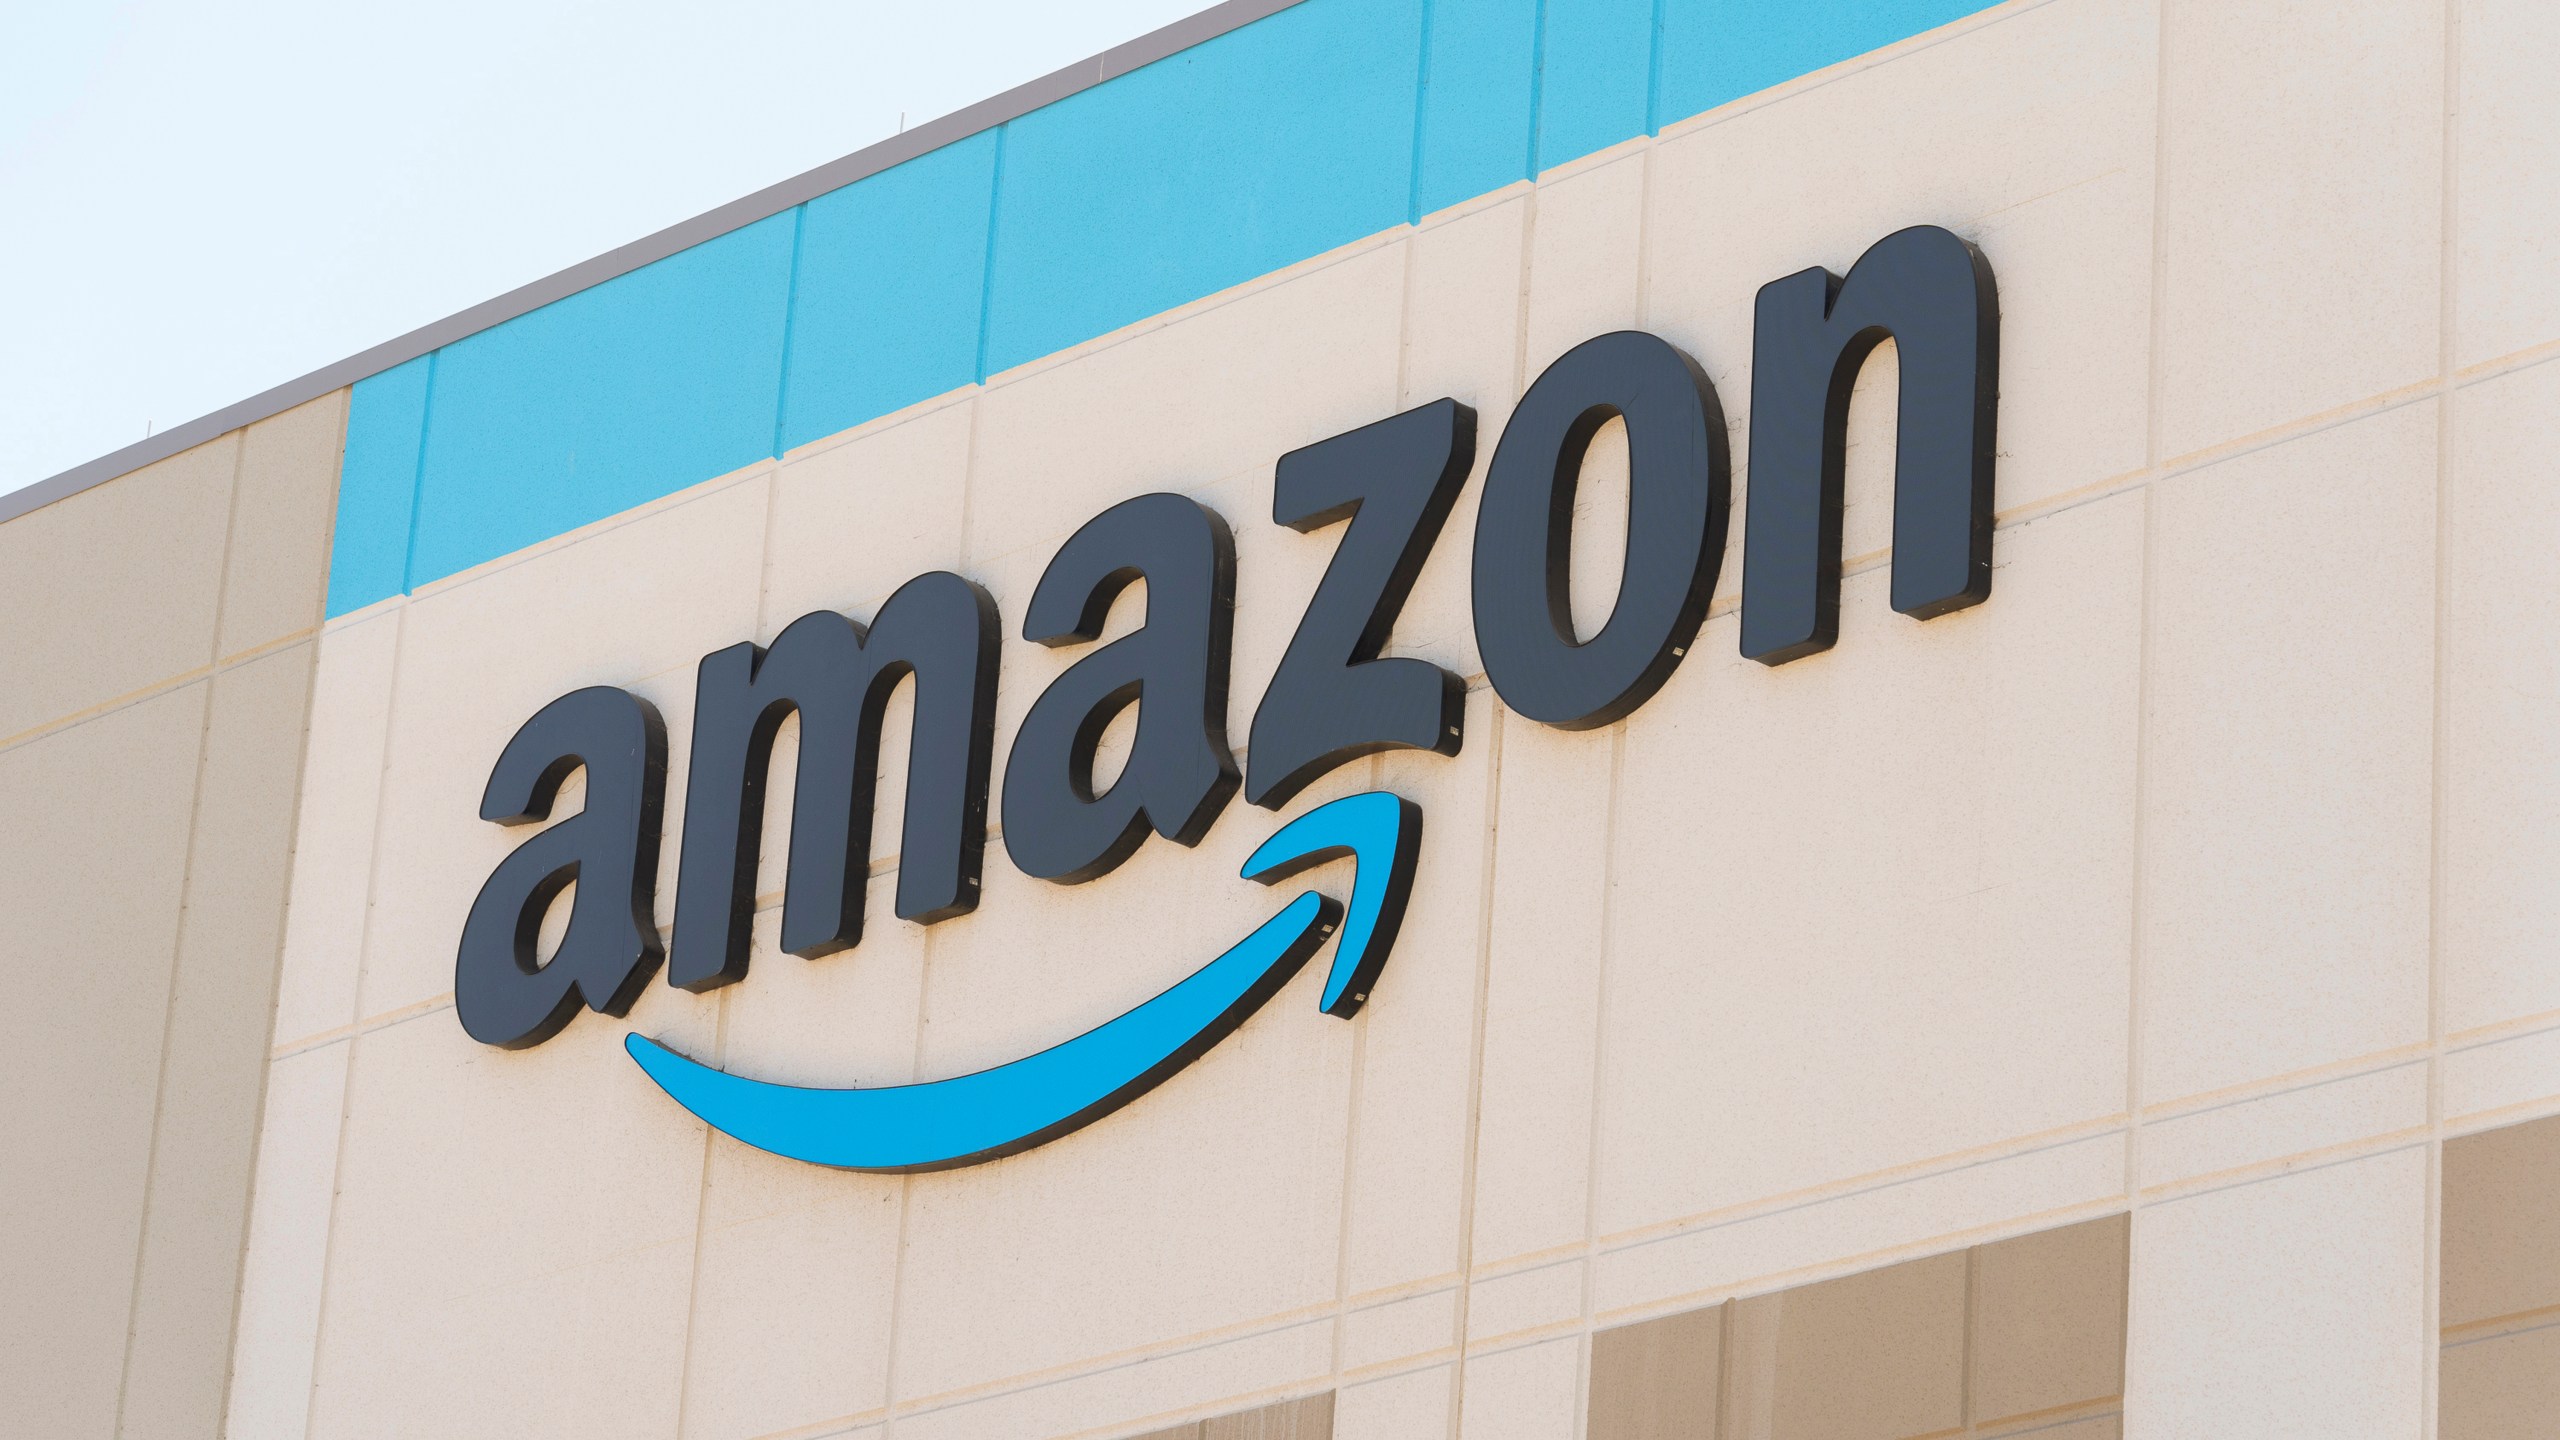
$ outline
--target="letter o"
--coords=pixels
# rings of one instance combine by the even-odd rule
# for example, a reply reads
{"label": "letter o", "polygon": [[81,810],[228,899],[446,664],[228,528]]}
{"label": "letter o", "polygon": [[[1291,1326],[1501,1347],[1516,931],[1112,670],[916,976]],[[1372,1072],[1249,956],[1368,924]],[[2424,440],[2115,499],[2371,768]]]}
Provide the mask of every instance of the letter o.
{"label": "letter o", "polygon": [[[1472,573],[1473,618],[1480,656],[1496,693],[1513,711],[1559,729],[1589,729],[1612,724],[1651,698],[1675,668],[1703,620],[1724,549],[1730,482],[1725,425],[1711,382],[1689,356],[1656,335],[1623,330],[1587,340],[1552,363],[1524,395],[1502,434],[1489,468],[1476,531]],[[1612,417],[1624,420],[1629,451],[1630,515],[1621,584],[1608,622],[1588,642],[1576,642],[1568,588],[1572,512],[1579,473],[1592,438]]]}

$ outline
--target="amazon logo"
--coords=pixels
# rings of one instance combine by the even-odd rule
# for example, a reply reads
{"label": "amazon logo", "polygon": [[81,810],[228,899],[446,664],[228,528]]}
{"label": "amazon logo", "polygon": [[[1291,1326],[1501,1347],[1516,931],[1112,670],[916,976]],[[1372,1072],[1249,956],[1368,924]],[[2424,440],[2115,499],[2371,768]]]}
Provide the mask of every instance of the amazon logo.
{"label": "amazon logo", "polygon": [[[828,610],[801,616],[765,646],[735,643],[699,661],[672,935],[662,944],[653,919],[668,751],[663,720],[645,698],[605,685],[566,693],[525,721],[495,761],[478,813],[511,827],[546,821],[568,777],[586,774],[584,807],[532,834],[495,867],[468,911],[456,956],[456,1014],[474,1040],[511,1049],[541,1044],[585,1009],[622,1016],[654,977],[699,993],[746,979],[765,793],[777,729],[796,713],[800,726],[779,947],[814,959],[861,941],[881,730],[890,696],[911,685],[914,711],[894,912],[912,923],[950,923],[978,906],[988,817],[1002,620],[995,598],[968,578],[937,571],[907,581],[864,623]],[[1051,559],[1021,613],[1024,641],[1084,652],[1038,696],[1011,739],[999,810],[1006,858],[1027,875],[1068,886],[1101,880],[1153,836],[1194,847],[1241,789],[1249,804],[1276,812],[1340,764],[1389,749],[1457,755],[1463,743],[1463,681],[1427,660],[1386,654],[1396,620],[1471,473],[1478,444],[1474,411],[1444,398],[1287,453],[1276,464],[1271,520],[1308,535],[1340,530],[1333,555],[1253,716],[1241,769],[1226,738],[1236,550],[1227,520],[1185,495],[1148,493],[1116,504],[1078,529]],[[1489,684],[1522,717],[1568,730],[1611,725],[1653,697],[1693,645],[1725,551],[1730,479],[1726,423],[1712,383],[1690,356],[1657,335],[1625,330],[1587,340],[1551,363],[1520,399],[1486,466],[1469,576],[1474,634]],[[1773,666],[1830,648],[1837,634],[1843,459],[1849,394],[1861,363],[1886,338],[1901,355],[1891,605],[1921,620],[1979,603],[1990,594],[1998,339],[1997,288],[1985,257],[1951,232],[1923,225],[1878,240],[1844,277],[1813,267],[1762,287],[1754,316],[1750,478],[1740,622],[1742,653]],[[1347,1019],[1367,1001],[1400,930],[1422,838],[1419,807],[1374,791],[1315,807],[1281,825],[1245,864],[1243,878],[1269,885],[1348,859],[1346,898],[1309,889],[1160,995],[1093,1029],[986,1071],[903,1086],[828,1089],[783,1085],[706,1066],[635,1032],[630,1056],[678,1105],[743,1142],[810,1163],[890,1173],[951,1168],[1016,1153],[1074,1131],[1164,1082],[1242,1023],[1331,940],[1320,1009]],[[1610,420],[1623,422],[1629,455],[1629,528],[1616,604],[1598,632],[1577,640],[1567,573],[1574,494],[1588,445]],[[1135,741],[1121,774],[1097,789],[1094,752],[1107,725],[1134,706]],[[1100,644],[1113,600],[1144,580],[1144,624]],[[546,960],[536,944],[547,909],[574,884],[565,936]]]}

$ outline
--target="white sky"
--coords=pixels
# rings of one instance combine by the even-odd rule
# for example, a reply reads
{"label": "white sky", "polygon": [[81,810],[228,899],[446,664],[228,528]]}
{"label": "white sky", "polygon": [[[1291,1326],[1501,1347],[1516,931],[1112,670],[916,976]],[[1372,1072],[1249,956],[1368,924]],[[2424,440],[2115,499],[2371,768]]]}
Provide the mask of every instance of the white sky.
{"label": "white sky", "polygon": [[834,0],[696,0],[442,0],[434,5],[311,0],[0,0],[0,493],[31,483],[887,136],[1002,90],[1205,7],[1209,0]]}

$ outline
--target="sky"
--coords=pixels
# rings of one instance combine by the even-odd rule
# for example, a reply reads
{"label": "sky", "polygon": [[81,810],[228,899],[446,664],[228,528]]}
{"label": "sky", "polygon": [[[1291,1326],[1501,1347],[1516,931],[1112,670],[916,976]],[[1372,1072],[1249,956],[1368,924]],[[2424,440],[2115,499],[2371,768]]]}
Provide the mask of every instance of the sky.
{"label": "sky", "polygon": [[0,0],[0,494],[34,482],[521,285],[1207,7],[1208,0],[936,0],[930,4],[808,0],[441,0],[436,5],[349,4],[344,0]]}

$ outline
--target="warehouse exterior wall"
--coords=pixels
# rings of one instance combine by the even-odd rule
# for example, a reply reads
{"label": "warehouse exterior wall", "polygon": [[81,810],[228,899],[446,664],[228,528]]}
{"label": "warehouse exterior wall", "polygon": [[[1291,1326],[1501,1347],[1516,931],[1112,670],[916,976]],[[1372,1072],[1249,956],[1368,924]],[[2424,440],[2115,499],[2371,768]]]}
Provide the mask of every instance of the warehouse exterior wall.
{"label": "warehouse exterior wall", "polygon": [[[300,420],[333,459],[303,474],[323,518],[246,529],[257,427],[0,526],[33,560],[23,606],[116,617],[121,648],[30,627],[10,671],[37,677],[0,789],[63,832],[18,873],[42,956],[107,951],[150,975],[43,966],[27,1070],[105,1119],[30,1136],[94,1188],[41,1199],[81,1259],[29,1267],[82,1329],[20,1349],[69,1432],[151,1397],[219,1395],[233,1437],[539,1435],[1867,1440],[1933,1435],[2488,1437],[2541,1402],[2525,1379],[2549,1296],[2482,1280],[2549,1236],[2519,1220],[2560,1102],[2560,731],[2550,722],[2560,344],[2552,19],[2524,0],[1870,6],[1789,32],[1714,5],[1403,6],[1312,0],[369,377]],[[1190,495],[1228,521],[1238,550],[1228,732],[1239,742],[1335,546],[1267,521],[1280,454],[1446,396],[1478,412],[1476,466],[1390,646],[1465,678],[1464,747],[1360,759],[1271,816],[1234,803],[1192,850],[1156,839],[1091,885],[1027,879],[991,834],[980,909],[928,928],[891,919],[910,701],[890,706],[864,940],[814,961],[777,947],[796,719],[783,724],[746,980],[697,995],[665,984],[522,1051],[476,1044],[455,1019],[455,939],[475,894],[524,833],[477,817],[493,762],[527,716],[581,685],[624,687],[664,713],[671,749],[654,922],[672,926],[697,660],[822,608],[868,620],[910,575],[946,568],[985,585],[1003,616],[995,769],[1035,696],[1084,653],[1014,639],[1043,567],[1088,517],[1151,490]],[[1114,1117],[1002,1161],[903,1177],[804,1166],[705,1128],[632,1066],[626,1034],[768,1081],[877,1087],[979,1071],[1121,1015],[1270,915],[1271,895],[1232,877],[1282,818],[1361,790],[1392,790],[1428,817],[1407,921],[1374,994],[1348,1022],[1320,1012],[1305,977],[1194,1064]],[[1655,332],[1697,359],[1728,422],[1736,517],[1703,629],[1659,695],[1614,725],[1564,732],[1515,713],[1476,653],[1468,571],[1486,465],[1518,396],[1573,345],[1619,328]],[[1838,646],[1775,668],[1739,654],[1757,291],[1922,223],[1970,240],[1997,273],[2001,327],[1993,595],[1925,623],[1889,610],[1898,354],[1877,353],[1850,409]],[[154,1257],[221,1250],[151,1229],[216,1164],[151,1158],[185,1083],[199,872],[220,857],[222,895],[280,895],[290,813],[290,906],[220,979],[224,1072],[261,1116],[229,1386],[156,1381]],[[1585,468],[1569,566],[1576,618],[1609,611],[1628,508],[1624,432],[1605,428]],[[268,837],[207,843],[229,793]],[[308,584],[266,610],[227,574]]]}
{"label": "warehouse exterior wall", "polygon": [[0,1089],[13,1098],[0,1137],[8,1173],[0,1235],[0,1384],[12,1429],[35,1435],[210,1435],[221,1425],[262,1101],[308,698],[316,653],[346,397],[339,391],[0,526],[0,815],[8,816],[10,864],[0,869],[12,1003],[0,1052]]}

